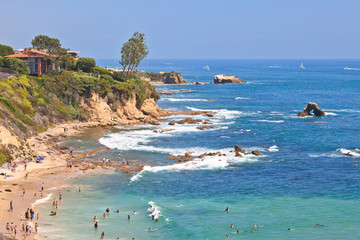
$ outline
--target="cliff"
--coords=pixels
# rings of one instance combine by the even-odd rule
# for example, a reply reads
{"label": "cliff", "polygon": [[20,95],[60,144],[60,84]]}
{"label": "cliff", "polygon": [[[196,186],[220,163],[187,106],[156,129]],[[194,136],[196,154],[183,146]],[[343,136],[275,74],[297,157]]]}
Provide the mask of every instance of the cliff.
{"label": "cliff", "polygon": [[142,123],[158,124],[157,117],[168,115],[165,111],[159,108],[155,102],[159,97],[154,88],[147,82],[139,79],[135,79],[125,82],[118,82],[101,78],[95,78],[82,73],[64,71],[55,76],[45,75],[39,78],[24,75],[7,79],[0,79],[0,164],[9,160],[17,158],[21,159],[32,160],[37,157],[27,140],[31,137],[43,132],[57,124],[84,122],[97,122],[102,125],[108,125]]}
{"label": "cliff", "polygon": [[140,72],[136,73],[136,77],[137,77],[148,82],[152,84],[182,84],[186,83],[186,80],[182,77],[181,73],[175,72],[156,73],[150,72],[152,73],[143,72]]}
{"label": "cliff", "polygon": [[245,81],[238,78],[235,78],[235,76],[227,76],[224,74],[218,74],[220,75],[215,75],[214,78],[214,83],[217,84],[234,83],[245,83]]}

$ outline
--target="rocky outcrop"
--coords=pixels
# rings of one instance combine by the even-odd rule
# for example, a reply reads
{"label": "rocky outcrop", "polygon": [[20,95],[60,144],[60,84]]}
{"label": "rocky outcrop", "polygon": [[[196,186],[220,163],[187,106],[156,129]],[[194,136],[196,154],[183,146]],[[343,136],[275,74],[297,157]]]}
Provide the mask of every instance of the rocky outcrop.
{"label": "rocky outcrop", "polygon": [[182,124],[196,124],[202,122],[202,120],[198,119],[187,118],[177,121],[173,121],[169,122],[169,125]]}
{"label": "rocky outcrop", "polygon": [[260,156],[261,154],[261,153],[255,150],[254,149],[251,153],[247,153],[246,150],[241,148],[237,145],[234,146],[235,150],[235,156],[237,157],[241,157],[244,155],[242,154],[247,155],[252,154],[256,156]]}
{"label": "rocky outcrop", "polygon": [[136,76],[141,79],[147,81],[152,84],[182,84],[186,83],[186,80],[182,77],[181,73],[175,72],[155,73],[151,73],[139,72],[141,73],[137,73]]}
{"label": "rocky outcrop", "polygon": [[220,75],[215,75],[214,78],[214,83],[217,84],[234,83],[245,83],[245,81],[238,78],[235,78],[235,76],[227,76],[224,74],[218,74]]}
{"label": "rocky outcrop", "polygon": [[[311,103],[310,101],[303,110],[303,112],[299,112],[298,115],[298,116],[302,117],[311,116],[317,116],[319,117],[327,115],[323,112],[315,102]],[[313,115],[312,113],[313,111]]]}

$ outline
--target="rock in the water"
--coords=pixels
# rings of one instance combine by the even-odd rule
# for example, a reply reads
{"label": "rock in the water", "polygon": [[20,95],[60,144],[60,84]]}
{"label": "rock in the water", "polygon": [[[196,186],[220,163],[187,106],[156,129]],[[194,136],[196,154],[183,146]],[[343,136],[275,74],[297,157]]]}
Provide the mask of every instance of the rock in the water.
{"label": "rock in the water", "polygon": [[245,81],[238,78],[235,78],[235,76],[227,76],[224,74],[218,74],[220,75],[215,75],[214,78],[214,83],[216,84],[233,83],[245,83]]}
{"label": "rock in the water", "polygon": [[235,145],[234,149],[235,147],[235,152],[247,153],[245,152],[247,151],[241,148],[237,145]]}
{"label": "rock in the water", "polygon": [[173,121],[169,122],[169,125],[182,124],[196,124],[200,122],[202,122],[202,120],[198,119],[187,118],[177,121]]}
{"label": "rock in the water", "polygon": [[252,154],[257,156],[262,155],[257,151],[255,150],[251,152]]}
{"label": "rock in the water", "polygon": [[[325,112],[323,112],[315,102],[311,103],[310,101],[303,110],[303,112],[299,112],[298,116],[303,117],[315,115],[313,116],[324,116],[326,115]],[[313,114],[311,113],[312,111],[313,113]]]}

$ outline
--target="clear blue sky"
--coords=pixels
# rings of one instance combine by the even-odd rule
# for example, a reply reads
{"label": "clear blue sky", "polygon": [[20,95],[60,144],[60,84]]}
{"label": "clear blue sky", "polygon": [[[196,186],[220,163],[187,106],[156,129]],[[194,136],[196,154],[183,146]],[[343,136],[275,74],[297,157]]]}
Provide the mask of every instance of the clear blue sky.
{"label": "clear blue sky", "polygon": [[35,35],[44,34],[60,39],[64,47],[82,51],[80,56],[90,56],[96,58],[119,58],[122,44],[136,31],[145,32],[150,53],[149,59],[160,59],[233,58],[292,58],[296,59],[315,58],[360,58],[360,0],[190,0],[56,0],[0,0],[0,43],[10,45],[15,48],[23,48],[28,46]]}

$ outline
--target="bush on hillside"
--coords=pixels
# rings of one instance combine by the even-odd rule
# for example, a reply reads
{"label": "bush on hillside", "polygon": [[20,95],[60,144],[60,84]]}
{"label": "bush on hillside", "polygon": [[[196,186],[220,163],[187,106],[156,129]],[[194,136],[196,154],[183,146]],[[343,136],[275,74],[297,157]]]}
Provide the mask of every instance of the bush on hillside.
{"label": "bush on hillside", "polygon": [[12,54],[13,50],[13,48],[9,46],[5,45],[1,45],[0,43],[0,56],[6,56]]}
{"label": "bush on hillside", "polygon": [[30,74],[30,69],[29,71],[28,63],[26,60],[22,60],[15,58],[2,58],[1,62],[1,66],[5,68],[9,68],[21,74]]}
{"label": "bush on hillside", "polygon": [[10,154],[9,150],[5,149],[0,149],[0,165],[4,163],[9,162],[13,159],[11,155]]}
{"label": "bush on hillside", "polygon": [[76,69],[85,72],[90,72],[92,68],[96,66],[96,63],[94,59],[92,58],[86,57],[82,57],[78,59],[76,63]]}

